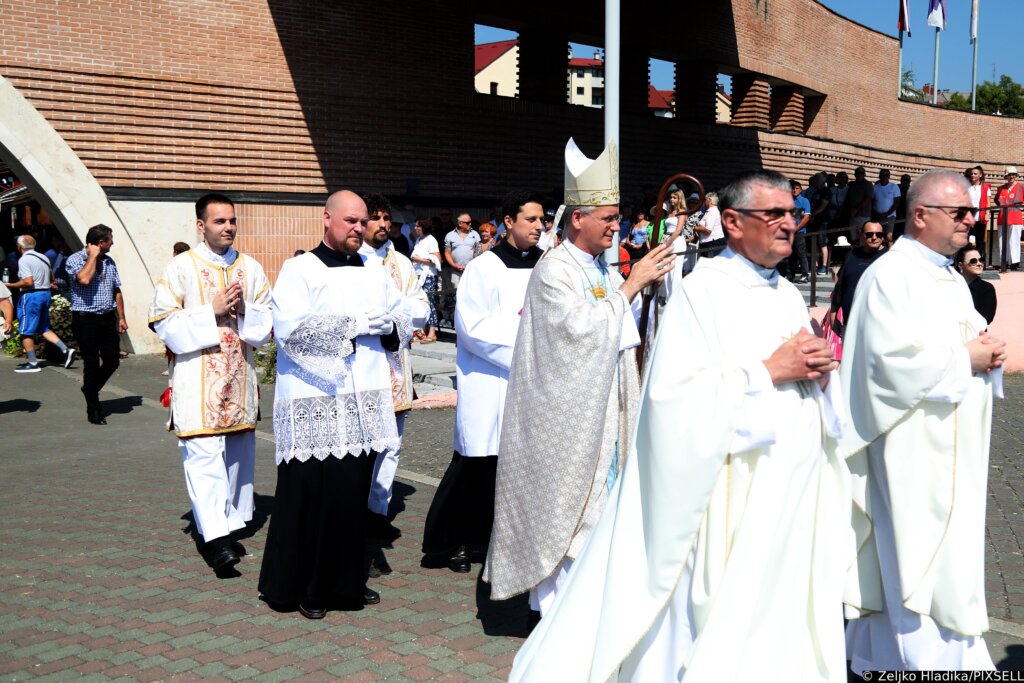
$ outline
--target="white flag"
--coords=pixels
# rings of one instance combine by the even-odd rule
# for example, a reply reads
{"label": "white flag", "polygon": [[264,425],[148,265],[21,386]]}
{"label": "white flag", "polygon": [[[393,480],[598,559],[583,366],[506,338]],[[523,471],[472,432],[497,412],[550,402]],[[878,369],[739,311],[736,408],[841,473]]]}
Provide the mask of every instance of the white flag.
{"label": "white flag", "polygon": [[972,0],[971,10],[970,33],[970,39],[972,43],[977,40],[977,27],[979,7],[979,0]]}
{"label": "white flag", "polygon": [[940,30],[944,30],[946,25],[946,0],[929,0],[929,9],[927,19],[927,25],[936,27]]}

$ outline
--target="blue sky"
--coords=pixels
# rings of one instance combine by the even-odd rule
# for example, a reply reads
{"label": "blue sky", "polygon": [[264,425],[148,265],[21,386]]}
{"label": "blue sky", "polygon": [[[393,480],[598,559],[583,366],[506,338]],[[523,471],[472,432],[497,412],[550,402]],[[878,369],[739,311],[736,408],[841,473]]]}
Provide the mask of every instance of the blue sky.
{"label": "blue sky", "polygon": [[[1024,28],[1024,0],[979,0],[979,23],[978,82],[997,80],[1003,73],[1024,84],[1024,57],[1015,60],[1014,50],[1019,50],[1020,33]],[[947,29],[940,34],[939,88],[965,92],[970,90],[973,47],[968,39],[971,0],[947,0]],[[934,28],[926,25],[928,0],[909,0],[910,19],[912,36],[904,39],[904,69],[913,68],[918,87],[933,80]],[[821,4],[863,25],[896,36],[899,0],[820,0]],[[651,69],[652,81],[659,89],[671,89],[673,80],[671,64],[655,60]],[[509,39],[515,35],[511,32],[487,27],[477,27],[476,43]],[[592,49],[573,44],[574,53],[588,56]],[[828,59],[827,48],[821,58]]]}

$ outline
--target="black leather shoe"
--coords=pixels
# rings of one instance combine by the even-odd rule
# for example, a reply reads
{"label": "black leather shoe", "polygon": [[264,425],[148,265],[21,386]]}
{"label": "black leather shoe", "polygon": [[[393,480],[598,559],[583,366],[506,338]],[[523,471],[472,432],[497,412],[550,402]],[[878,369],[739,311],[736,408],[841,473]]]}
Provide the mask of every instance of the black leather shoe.
{"label": "black leather shoe", "polygon": [[326,615],[327,609],[323,607],[308,607],[300,603],[298,610],[303,616],[309,619],[323,619]]}
{"label": "black leather shoe", "polygon": [[364,591],[364,597],[363,595],[364,604],[371,605],[380,603],[380,594],[377,592],[367,587]]}
{"label": "black leather shoe", "polygon": [[221,571],[237,564],[240,560],[239,556],[229,547],[220,547],[211,549],[209,559],[211,565],[215,572]]}
{"label": "black leather shoe", "polygon": [[230,548],[240,557],[246,556],[247,552],[242,544],[238,541],[232,540],[230,543]]}
{"label": "black leather shoe", "polygon": [[469,573],[471,570],[471,565],[469,556],[465,547],[460,547],[452,556],[448,564],[450,570],[457,573]]}
{"label": "black leather shoe", "polygon": [[107,425],[107,422],[99,410],[94,410],[87,413],[88,420],[91,424],[98,425]]}

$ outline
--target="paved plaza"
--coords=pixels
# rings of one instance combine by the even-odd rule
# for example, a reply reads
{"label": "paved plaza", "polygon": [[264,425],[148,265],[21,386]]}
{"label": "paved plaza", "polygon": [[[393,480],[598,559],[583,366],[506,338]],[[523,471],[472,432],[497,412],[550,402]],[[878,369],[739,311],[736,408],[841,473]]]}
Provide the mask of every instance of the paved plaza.
{"label": "paved plaza", "polygon": [[[382,593],[381,603],[358,612],[331,612],[320,622],[275,612],[259,600],[256,587],[275,482],[270,418],[273,386],[264,385],[256,471],[257,514],[243,542],[249,552],[231,578],[217,578],[198,555],[188,533],[190,514],[175,437],[163,430],[167,412],[155,401],[166,384],[159,356],[127,357],[102,396],[110,425],[99,428],[86,423],[79,362],[69,370],[52,366],[35,375],[13,374],[14,359],[0,357],[0,677],[4,680],[162,680],[174,678],[220,680],[481,681],[504,680],[526,630],[527,607],[524,599],[492,604],[476,564],[471,575],[419,568],[419,549],[424,518],[436,485],[451,456],[452,409],[418,410],[410,417],[393,510],[404,535],[383,552],[394,572],[368,584]],[[1024,668],[1024,461],[1024,375],[1007,378],[1008,400],[997,403],[994,423],[987,540],[988,602],[993,628],[987,640],[1000,668]]]}

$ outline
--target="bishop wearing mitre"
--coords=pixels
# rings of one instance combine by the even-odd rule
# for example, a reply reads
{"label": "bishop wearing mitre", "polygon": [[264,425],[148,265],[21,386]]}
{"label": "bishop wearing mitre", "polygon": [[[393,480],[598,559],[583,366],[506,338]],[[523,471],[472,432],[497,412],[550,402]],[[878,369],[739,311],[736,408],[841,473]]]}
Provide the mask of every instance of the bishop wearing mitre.
{"label": "bishop wearing mitre", "polygon": [[491,582],[491,599],[503,599],[529,591],[532,609],[544,613],[592,531],[624,464],[639,397],[639,379],[635,358],[640,304],[637,294],[648,284],[661,281],[675,260],[666,247],[657,247],[635,265],[626,281],[602,259],[620,225],[617,145],[612,141],[596,160],[587,159],[570,138],[565,151],[565,239],[536,265],[528,286],[512,359],[497,461],[494,522],[483,580]]}

